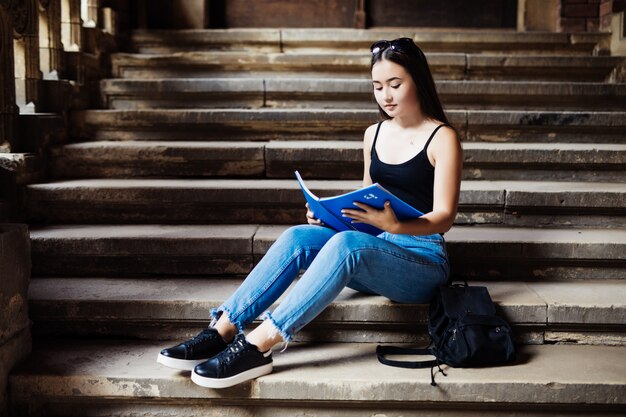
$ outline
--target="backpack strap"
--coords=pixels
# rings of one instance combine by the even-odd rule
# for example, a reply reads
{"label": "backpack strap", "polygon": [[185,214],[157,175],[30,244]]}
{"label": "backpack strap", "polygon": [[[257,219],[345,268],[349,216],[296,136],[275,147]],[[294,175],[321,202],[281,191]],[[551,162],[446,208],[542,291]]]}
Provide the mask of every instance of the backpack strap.
{"label": "backpack strap", "polygon": [[402,348],[394,346],[384,346],[378,345],[376,351],[379,362],[391,366],[413,369],[429,368],[437,364],[437,360],[409,361],[390,360],[385,357],[387,355],[427,355],[434,356],[433,350],[426,348]]}
{"label": "backpack strap", "polygon": [[387,359],[384,355],[430,355],[436,357],[434,349],[428,348],[402,348],[394,346],[383,346],[379,345],[376,350],[377,356],[380,363],[390,366],[413,369],[431,368],[431,385],[436,387],[434,368],[437,367],[439,372],[446,376],[448,375],[440,368],[440,363],[439,359],[418,361],[400,361]]}

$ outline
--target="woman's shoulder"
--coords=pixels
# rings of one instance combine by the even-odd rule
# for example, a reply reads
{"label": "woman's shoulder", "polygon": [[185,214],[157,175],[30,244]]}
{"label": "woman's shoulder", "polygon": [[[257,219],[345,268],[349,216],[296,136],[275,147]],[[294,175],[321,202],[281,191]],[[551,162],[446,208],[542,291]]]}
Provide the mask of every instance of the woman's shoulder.
{"label": "woman's shoulder", "polygon": [[438,123],[435,127],[437,130],[432,138],[430,145],[428,148],[428,153],[434,155],[436,160],[436,155],[440,153],[444,155],[449,155],[452,153],[462,152],[462,148],[456,129],[451,125],[444,123]]}
{"label": "woman's shoulder", "polygon": [[375,123],[370,125],[365,131],[365,135],[369,135],[373,136],[378,127],[382,122],[377,122]]}
{"label": "woman's shoulder", "polygon": [[436,120],[432,120],[432,130],[434,134],[433,139],[438,138],[447,138],[443,141],[458,141],[458,135],[456,129],[451,125],[447,123]]}
{"label": "woman's shoulder", "polygon": [[381,122],[378,122],[371,125],[365,130],[364,135],[364,139],[365,145],[371,145],[373,142],[376,132],[377,129],[380,123]]}

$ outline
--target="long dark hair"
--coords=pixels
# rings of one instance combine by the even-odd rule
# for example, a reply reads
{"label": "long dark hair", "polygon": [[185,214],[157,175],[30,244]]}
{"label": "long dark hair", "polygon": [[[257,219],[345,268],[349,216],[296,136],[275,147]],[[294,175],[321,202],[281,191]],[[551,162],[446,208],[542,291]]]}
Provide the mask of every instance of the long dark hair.
{"label": "long dark hair", "polygon": [[[374,44],[384,43],[387,47],[374,49],[371,60],[371,65],[370,70],[378,62],[382,60],[388,60],[404,67],[411,76],[417,88],[417,97],[420,104],[421,110],[427,117],[449,124],[449,122],[442,107],[427,60],[423,52],[414,42],[407,39],[401,39],[392,41],[380,41]],[[378,105],[380,115],[385,119],[392,118]],[[405,41],[401,43],[395,43],[400,40]]]}

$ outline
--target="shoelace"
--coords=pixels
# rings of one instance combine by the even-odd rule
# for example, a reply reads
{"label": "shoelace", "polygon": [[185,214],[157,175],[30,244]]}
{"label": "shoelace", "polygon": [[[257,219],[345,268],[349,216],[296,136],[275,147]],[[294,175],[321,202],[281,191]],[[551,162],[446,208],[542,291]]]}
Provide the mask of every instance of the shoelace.
{"label": "shoelace", "polygon": [[183,344],[189,348],[192,348],[197,345],[201,343],[211,339],[213,337],[213,333],[210,329],[206,329]]}
{"label": "shoelace", "polygon": [[246,347],[244,343],[245,339],[242,337],[235,340],[223,351],[218,355],[218,361],[220,368],[221,373],[224,373],[226,366],[244,352]]}

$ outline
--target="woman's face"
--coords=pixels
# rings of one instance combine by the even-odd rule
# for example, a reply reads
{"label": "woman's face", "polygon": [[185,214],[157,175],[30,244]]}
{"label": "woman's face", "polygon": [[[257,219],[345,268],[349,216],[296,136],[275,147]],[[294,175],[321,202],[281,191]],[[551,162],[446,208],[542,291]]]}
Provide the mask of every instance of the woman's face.
{"label": "woman's face", "polygon": [[391,61],[383,59],[377,62],[372,68],[372,81],[375,98],[378,104],[391,118],[413,112],[419,108],[419,102],[417,96],[415,84],[410,74],[406,71],[404,67]]}

